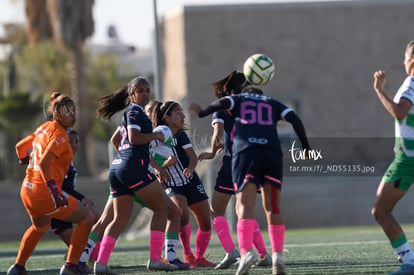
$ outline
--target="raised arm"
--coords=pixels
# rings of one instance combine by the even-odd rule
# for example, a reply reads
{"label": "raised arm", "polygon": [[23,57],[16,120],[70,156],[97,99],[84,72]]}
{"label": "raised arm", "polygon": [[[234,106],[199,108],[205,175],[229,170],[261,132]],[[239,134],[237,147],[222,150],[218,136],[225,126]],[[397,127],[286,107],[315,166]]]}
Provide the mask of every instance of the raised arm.
{"label": "raised arm", "polygon": [[386,80],[386,71],[380,70],[374,73],[374,81],[373,86],[376,93],[381,102],[390,115],[395,119],[400,120],[404,119],[407,115],[409,111],[412,106],[412,102],[407,99],[402,97],[398,103],[395,103],[387,94],[384,89],[384,87]]}
{"label": "raised arm", "polygon": [[203,110],[202,109],[199,104],[195,103],[190,104],[190,105],[189,109],[195,114],[200,117],[204,117],[213,113],[220,110],[225,110],[230,108],[232,103],[232,102],[229,97],[225,97],[220,99],[213,102]]}

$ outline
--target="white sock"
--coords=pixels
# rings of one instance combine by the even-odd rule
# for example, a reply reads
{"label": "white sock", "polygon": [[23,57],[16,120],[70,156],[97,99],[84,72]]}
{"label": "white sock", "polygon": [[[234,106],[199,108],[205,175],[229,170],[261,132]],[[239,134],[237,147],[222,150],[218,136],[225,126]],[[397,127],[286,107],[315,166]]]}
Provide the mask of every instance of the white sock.
{"label": "white sock", "polygon": [[96,244],[93,240],[89,239],[84,250],[84,251],[81,256],[79,260],[81,262],[87,262],[89,260],[90,256],[90,255],[94,249],[96,245]]}
{"label": "white sock", "polygon": [[403,264],[409,264],[414,265],[414,255],[410,247],[410,246],[407,242],[394,249],[396,253],[400,258]]}
{"label": "white sock", "polygon": [[171,261],[175,260],[177,257],[177,249],[179,242],[179,240],[171,239],[166,239],[165,242],[165,254],[168,260]]}

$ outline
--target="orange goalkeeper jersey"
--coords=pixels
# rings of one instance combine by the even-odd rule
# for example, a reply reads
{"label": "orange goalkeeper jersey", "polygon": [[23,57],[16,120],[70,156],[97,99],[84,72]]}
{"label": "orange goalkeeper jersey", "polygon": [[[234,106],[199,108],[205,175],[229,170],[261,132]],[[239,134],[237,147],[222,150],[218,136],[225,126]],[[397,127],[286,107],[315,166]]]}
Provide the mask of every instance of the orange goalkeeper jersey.
{"label": "orange goalkeeper jersey", "polygon": [[29,163],[27,167],[25,181],[35,184],[45,184],[45,182],[41,175],[39,164],[42,157],[46,152],[51,151],[56,157],[50,168],[53,173],[53,178],[61,189],[62,184],[71,162],[73,158],[73,153],[69,143],[66,131],[57,121],[48,121],[40,126],[30,135],[16,144],[16,151],[19,158],[23,158],[27,155],[27,151],[31,148],[31,155]]}

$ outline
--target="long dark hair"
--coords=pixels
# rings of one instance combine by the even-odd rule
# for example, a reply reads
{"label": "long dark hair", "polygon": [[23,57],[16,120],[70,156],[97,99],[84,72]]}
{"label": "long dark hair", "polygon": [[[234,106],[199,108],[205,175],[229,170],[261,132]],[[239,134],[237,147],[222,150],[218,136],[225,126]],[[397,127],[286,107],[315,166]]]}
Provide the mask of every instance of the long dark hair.
{"label": "long dark hair", "polygon": [[97,99],[98,107],[96,111],[97,117],[105,121],[109,121],[114,114],[124,109],[128,104],[129,106],[130,100],[129,95],[132,93],[134,88],[139,84],[144,83],[150,85],[147,79],[143,77],[136,77],[131,80],[128,84],[109,94],[101,97]]}
{"label": "long dark hair", "polygon": [[67,105],[68,104],[74,104],[74,102],[71,97],[70,97],[59,92],[53,92],[50,96],[50,104],[48,108],[48,113],[50,116],[53,112],[54,111],[59,111],[60,108]]}
{"label": "long dark hair", "polygon": [[241,93],[242,90],[245,85],[248,84],[245,77],[243,73],[236,71],[232,71],[229,75],[222,79],[217,81],[210,84],[213,88],[214,92],[214,95],[219,98],[233,94],[237,94]]}
{"label": "long dark hair", "polygon": [[168,115],[170,116],[172,111],[175,107],[175,106],[180,105],[176,102],[172,101],[168,101],[163,103],[158,101],[156,101],[152,110],[151,116],[152,124],[153,122],[153,127],[156,127],[160,125],[168,125],[165,121],[165,116]]}

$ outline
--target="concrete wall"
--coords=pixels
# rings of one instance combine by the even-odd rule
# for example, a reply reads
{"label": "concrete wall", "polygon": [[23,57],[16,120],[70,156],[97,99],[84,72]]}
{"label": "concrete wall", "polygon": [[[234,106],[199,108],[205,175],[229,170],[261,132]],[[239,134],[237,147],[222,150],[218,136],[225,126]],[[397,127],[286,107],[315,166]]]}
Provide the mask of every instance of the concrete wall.
{"label": "concrete wall", "polygon": [[[163,22],[164,68],[164,100],[181,100],[182,105],[186,108],[190,102],[198,102],[205,106],[214,99],[209,83],[222,78],[235,69],[241,70],[244,60],[253,53],[261,52],[270,56],[276,64],[276,76],[268,85],[263,86],[264,92],[294,106],[304,122],[310,136],[318,137],[367,136],[393,136],[393,121],[384,110],[372,89],[372,75],[375,70],[384,69],[389,73],[386,89],[393,96],[404,78],[403,55],[407,42],[414,39],[411,26],[414,15],[414,2],[402,0],[383,1],[340,1],[330,2],[195,6],[186,6],[180,11],[165,17]],[[204,135],[211,135],[210,119],[199,119],[191,115],[187,118],[193,138],[200,138],[203,147]]]}

